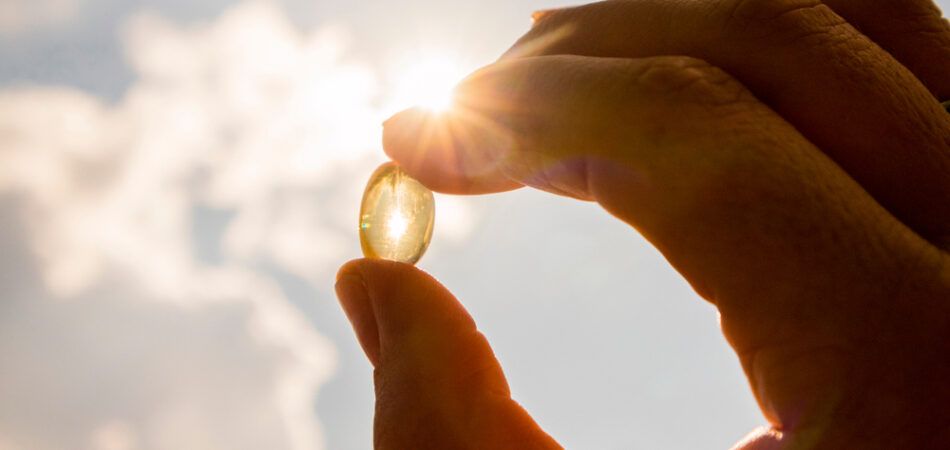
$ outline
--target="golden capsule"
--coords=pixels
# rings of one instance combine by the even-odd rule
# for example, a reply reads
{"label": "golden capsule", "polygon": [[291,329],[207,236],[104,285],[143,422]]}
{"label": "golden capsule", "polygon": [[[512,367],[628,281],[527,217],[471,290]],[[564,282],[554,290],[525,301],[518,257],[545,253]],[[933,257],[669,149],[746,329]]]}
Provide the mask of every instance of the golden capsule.
{"label": "golden capsule", "polygon": [[432,192],[407,174],[396,164],[389,162],[380,166],[370,178],[363,195],[360,214],[360,239],[362,250],[365,256],[371,258],[380,258],[413,264],[420,259],[428,247],[433,232],[435,207]]}

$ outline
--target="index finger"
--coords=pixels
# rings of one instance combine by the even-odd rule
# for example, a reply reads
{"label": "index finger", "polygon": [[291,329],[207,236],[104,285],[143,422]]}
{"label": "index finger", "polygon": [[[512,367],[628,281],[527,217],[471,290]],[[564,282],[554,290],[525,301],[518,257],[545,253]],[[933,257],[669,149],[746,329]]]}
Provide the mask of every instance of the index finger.
{"label": "index finger", "polygon": [[[950,242],[950,185],[945,178],[950,169],[950,121],[938,101],[913,73],[819,0],[725,0],[677,1],[631,0],[602,2],[547,12],[509,52],[509,57],[569,54],[588,56],[635,58],[674,54],[701,58],[733,75],[835,161],[899,219],[934,242]],[[950,50],[936,47],[931,65],[950,70]],[[860,2],[869,9],[885,10],[867,3],[897,4],[909,1]],[[945,28],[934,32],[947,33]]]}
{"label": "index finger", "polygon": [[[868,323],[888,323],[887,312],[899,311],[902,317],[934,316],[934,309],[895,292],[933,282],[927,278],[940,263],[939,253],[881,208],[854,181],[795,130],[728,75],[699,60],[673,57],[637,59],[548,56],[505,61],[470,78],[462,89],[462,104],[496,119],[500,129],[510,130],[510,140],[500,147],[481,147],[480,130],[496,130],[493,126],[468,128],[476,145],[460,151],[490,153],[501,174],[520,183],[559,194],[593,200],[641,232],[700,293],[719,308],[723,329],[758,389],[763,408],[776,425],[802,425],[795,421],[811,412],[801,409],[837,407],[822,391],[796,391],[801,384],[782,382],[783,367],[753,362],[764,349],[838,348],[875,339],[880,329]],[[411,163],[413,153],[421,150],[410,129],[401,140],[391,135],[387,150],[401,163]],[[405,169],[424,183],[438,182],[439,176],[405,164]],[[808,358],[808,368],[827,366],[825,359]],[[827,387],[837,380],[823,378],[808,386]],[[388,127],[399,128],[407,116],[396,116]],[[834,377],[841,372],[821,369],[817,373]],[[888,305],[878,310],[868,305]]]}

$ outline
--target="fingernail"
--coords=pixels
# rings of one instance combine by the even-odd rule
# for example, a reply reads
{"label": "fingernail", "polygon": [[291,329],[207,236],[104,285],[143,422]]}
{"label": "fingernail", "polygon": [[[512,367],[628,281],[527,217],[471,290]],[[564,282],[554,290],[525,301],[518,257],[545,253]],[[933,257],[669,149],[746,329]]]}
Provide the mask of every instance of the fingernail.
{"label": "fingernail", "polygon": [[538,10],[532,13],[531,17],[532,19],[532,23],[536,23],[543,19],[543,18],[560,9],[561,8],[552,8],[548,9]]}
{"label": "fingernail", "polygon": [[383,124],[383,147],[385,152],[398,161],[401,155],[411,155],[416,153],[424,123],[427,117],[425,113],[418,108],[412,108],[400,112],[387,119]]}
{"label": "fingernail", "polygon": [[414,107],[398,112],[383,122],[384,129],[402,132],[411,131],[419,127],[422,121],[423,112],[418,108]]}
{"label": "fingernail", "polygon": [[335,288],[338,298],[345,313],[353,328],[359,342],[370,362],[375,366],[378,360],[380,347],[379,340],[379,334],[371,298],[363,280],[357,271],[348,271],[344,268],[338,277]]}

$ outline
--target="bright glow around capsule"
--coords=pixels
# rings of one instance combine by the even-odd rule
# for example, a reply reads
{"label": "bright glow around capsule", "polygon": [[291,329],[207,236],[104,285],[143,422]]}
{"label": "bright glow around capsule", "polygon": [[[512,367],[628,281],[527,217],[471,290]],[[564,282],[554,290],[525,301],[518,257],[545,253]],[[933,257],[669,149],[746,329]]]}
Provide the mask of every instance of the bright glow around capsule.
{"label": "bright glow around capsule", "polygon": [[395,106],[400,109],[415,106],[420,106],[436,112],[441,112],[451,108],[454,98],[454,89],[458,82],[462,80],[468,71],[450,57],[424,57],[396,66],[397,77],[394,81],[394,96]]}
{"label": "bright glow around capsule", "polygon": [[408,222],[405,217],[399,214],[395,214],[389,219],[387,223],[387,233],[389,237],[395,240],[401,238],[403,234],[407,231],[408,227]]}

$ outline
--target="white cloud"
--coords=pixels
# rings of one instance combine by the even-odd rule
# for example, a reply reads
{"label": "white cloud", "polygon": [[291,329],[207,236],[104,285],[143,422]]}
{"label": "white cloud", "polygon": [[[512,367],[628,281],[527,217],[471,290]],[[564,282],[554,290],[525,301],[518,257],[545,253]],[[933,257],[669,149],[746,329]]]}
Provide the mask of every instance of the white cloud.
{"label": "white cloud", "polygon": [[[320,433],[312,414],[313,393],[326,377],[334,351],[275,304],[282,303],[263,287],[190,310],[156,297],[142,302],[143,292],[114,283],[66,303],[36,296],[24,296],[5,290],[0,348],[4,361],[0,391],[0,435],[10,449],[110,448],[237,449],[280,448],[320,448]],[[284,332],[272,331],[278,325]],[[285,395],[294,390],[295,398]]]}
{"label": "white cloud", "polygon": [[[323,438],[314,409],[315,394],[335,369],[334,349],[293,305],[262,266],[271,266],[323,287],[330,287],[335,266],[354,248],[359,197],[366,177],[383,157],[378,148],[383,109],[376,75],[367,67],[345,59],[343,32],[331,27],[303,34],[269,3],[241,3],[210,23],[184,27],[147,12],[131,18],[123,30],[126,55],[138,79],[114,105],[75,89],[38,86],[0,89],[0,198],[15,198],[15,207],[0,205],[5,214],[16,214],[27,254],[5,254],[0,263],[36,262],[41,289],[27,296],[31,280],[3,280],[0,293],[12,300],[0,306],[16,309],[0,316],[0,449],[82,448],[112,450],[139,448],[176,449],[321,449]],[[441,200],[437,237],[462,240],[473,226],[466,202]],[[201,210],[224,211],[229,218],[217,229],[202,222]],[[218,257],[209,259],[200,249],[210,247]]]}
{"label": "white cloud", "polygon": [[130,450],[136,447],[137,441],[136,433],[131,425],[126,422],[119,420],[112,420],[104,423],[95,429],[92,434],[92,443],[91,447],[97,450]]}
{"label": "white cloud", "polygon": [[78,11],[81,3],[77,0],[3,0],[0,4],[0,36],[21,33],[37,28],[60,25],[73,19]]}
{"label": "white cloud", "polygon": [[[376,83],[370,69],[341,61],[341,43],[337,32],[300,34],[269,5],[251,3],[238,6],[210,25],[185,29],[148,14],[133,18],[127,28],[128,53],[141,78],[117,105],[109,105],[81,92],[51,87],[0,90],[0,130],[5,150],[0,156],[0,189],[21,193],[29,199],[27,217],[34,231],[34,247],[43,260],[48,284],[61,296],[79,293],[107,269],[125,269],[156,293],[177,289],[175,297],[182,297],[203,268],[193,255],[190,232],[191,210],[198,205],[232,211],[238,216],[226,234],[228,262],[245,263],[254,257],[267,256],[291,270],[302,263],[342,257],[342,249],[325,238],[340,236],[338,212],[323,208],[318,197],[332,195],[340,183],[359,183],[379,137],[380,114],[371,106]],[[288,238],[300,243],[295,251]],[[323,239],[323,245],[305,245]]]}
{"label": "white cloud", "polygon": [[[357,193],[378,157],[380,112],[374,106],[377,82],[369,68],[344,60],[342,33],[332,29],[302,34],[270,5],[246,2],[208,24],[185,28],[148,13],[132,18],[125,29],[128,59],[139,77],[123,98],[113,105],[77,90],[51,87],[10,88],[0,91],[0,196],[17,199],[15,210],[31,255],[7,255],[3,258],[36,259],[46,294],[31,295],[16,314],[6,315],[5,342],[0,347],[0,447],[7,448],[85,448],[98,449],[157,448],[321,448],[322,436],[313,407],[316,392],[334,370],[334,349],[317,333],[267,274],[253,270],[264,262],[315,283],[329,283],[336,263],[346,257],[346,239],[352,239],[358,199],[339,197]],[[195,232],[197,209],[225,210],[234,216],[218,233]],[[221,242],[220,261],[206,261],[196,249],[195,241]],[[11,296],[21,288],[6,280],[0,290]],[[48,353],[59,345],[70,348],[66,355]]]}

